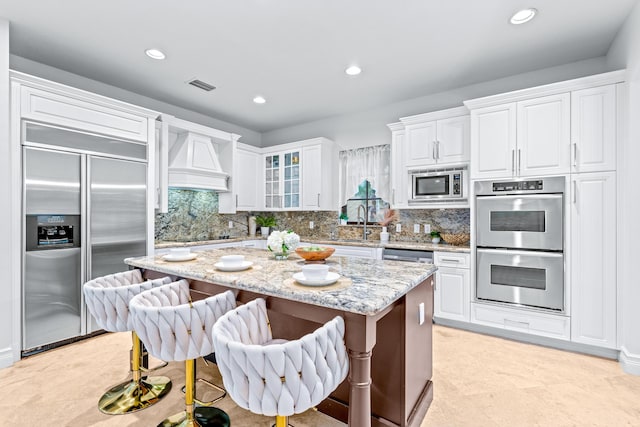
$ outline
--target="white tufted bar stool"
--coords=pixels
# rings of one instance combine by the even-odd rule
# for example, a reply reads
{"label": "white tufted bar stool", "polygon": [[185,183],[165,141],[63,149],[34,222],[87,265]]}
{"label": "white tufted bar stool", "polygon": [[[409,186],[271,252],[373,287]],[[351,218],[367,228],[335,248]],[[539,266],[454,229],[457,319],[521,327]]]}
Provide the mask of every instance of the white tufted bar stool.
{"label": "white tufted bar stool", "polygon": [[346,377],[350,365],[344,341],[344,321],[342,317],[336,317],[311,333],[299,339],[290,341],[273,339],[264,298],[258,298],[222,316],[213,327],[213,339],[216,350],[216,357],[225,387],[237,405],[254,413],[276,417],[276,427],[288,426],[288,416],[301,413],[317,405],[330,395]]}
{"label": "white tufted bar stool", "polygon": [[112,414],[123,414],[137,411],[156,403],[171,390],[171,380],[164,376],[143,377],[141,371],[142,344],[134,330],[129,311],[129,302],[133,297],[141,292],[152,288],[170,283],[171,279],[167,277],[159,279],[144,281],[140,270],[137,269],[96,278],[84,284],[83,289],[85,300],[89,310],[101,328],[110,332],[132,332],[132,344],[131,360],[132,380],[117,385],[108,390],[100,399],[98,406],[103,413]]}
{"label": "white tufted bar stool", "polygon": [[195,359],[215,352],[212,340],[212,327],[221,316],[236,307],[235,296],[230,290],[198,301],[191,301],[188,281],[181,280],[146,291],[133,298],[129,304],[135,330],[151,355],[166,361],[185,361],[185,410],[162,421],[158,426],[229,426],[230,422],[227,414],[218,408],[194,406],[195,388]]}

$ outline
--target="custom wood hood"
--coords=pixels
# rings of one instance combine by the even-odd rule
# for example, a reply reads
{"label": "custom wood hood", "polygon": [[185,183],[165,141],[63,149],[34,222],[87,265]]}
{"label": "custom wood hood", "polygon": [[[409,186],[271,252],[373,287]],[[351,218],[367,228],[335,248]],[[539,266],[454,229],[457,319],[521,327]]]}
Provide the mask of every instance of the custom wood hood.
{"label": "custom wood hood", "polygon": [[223,171],[215,145],[210,137],[192,132],[184,132],[179,135],[175,143],[169,152],[169,162],[168,166],[169,176],[169,187],[221,191],[229,191],[228,182],[229,174]]}

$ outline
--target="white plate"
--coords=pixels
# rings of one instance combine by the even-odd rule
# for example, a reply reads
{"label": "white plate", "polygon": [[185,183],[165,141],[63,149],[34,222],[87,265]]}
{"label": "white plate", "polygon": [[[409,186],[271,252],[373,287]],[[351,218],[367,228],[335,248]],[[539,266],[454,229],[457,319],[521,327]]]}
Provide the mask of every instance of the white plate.
{"label": "white plate", "polygon": [[197,258],[197,253],[193,253],[179,254],[170,253],[162,256],[162,259],[166,261],[176,262],[193,260]]}
{"label": "white plate", "polygon": [[293,277],[295,281],[302,285],[311,286],[324,286],[332,284],[336,282],[341,276],[337,273],[333,272],[329,272],[326,277],[326,278],[318,280],[311,280],[306,278],[302,272],[294,273]]}
{"label": "white plate", "polygon": [[223,264],[225,263],[219,262],[214,264],[215,268],[221,271],[240,271],[245,270],[252,266],[254,262],[248,261],[243,261],[241,265],[235,266],[230,266]]}

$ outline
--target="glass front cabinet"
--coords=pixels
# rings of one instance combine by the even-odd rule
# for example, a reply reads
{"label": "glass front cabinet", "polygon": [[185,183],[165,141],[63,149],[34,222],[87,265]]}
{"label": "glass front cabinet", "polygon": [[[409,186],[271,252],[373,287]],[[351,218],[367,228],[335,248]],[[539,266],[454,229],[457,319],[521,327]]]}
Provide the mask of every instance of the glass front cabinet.
{"label": "glass front cabinet", "polygon": [[265,208],[269,210],[272,209],[299,209],[301,200],[300,191],[301,186],[300,179],[300,150],[265,155]]}

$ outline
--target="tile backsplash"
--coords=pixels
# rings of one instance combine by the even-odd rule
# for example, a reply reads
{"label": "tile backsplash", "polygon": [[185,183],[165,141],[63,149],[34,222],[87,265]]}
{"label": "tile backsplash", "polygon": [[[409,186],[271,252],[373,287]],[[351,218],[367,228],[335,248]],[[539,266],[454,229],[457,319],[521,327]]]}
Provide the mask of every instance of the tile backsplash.
{"label": "tile backsplash", "polygon": [[[358,239],[362,237],[362,226],[350,225],[338,226],[338,213],[334,211],[242,212],[231,215],[218,213],[218,194],[210,191],[201,191],[169,189],[169,208],[167,214],[155,214],[155,241],[191,241],[214,240],[223,236],[236,237],[248,236],[248,221],[250,215],[273,215],[278,223],[277,229],[291,229],[304,238],[328,239],[332,236],[343,239]],[[388,229],[392,241],[407,241],[426,242],[430,241],[430,235],[424,233],[424,224],[429,224],[432,230],[454,233],[469,233],[470,219],[470,209],[413,209],[399,211],[399,220],[391,224]],[[368,239],[378,240],[381,226],[370,226],[372,232]],[[402,231],[396,234],[395,225],[398,221],[402,226]],[[420,233],[414,233],[414,224],[420,224]],[[313,230],[308,226],[311,221],[315,224]],[[228,228],[231,220],[233,227]]]}

